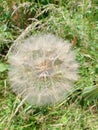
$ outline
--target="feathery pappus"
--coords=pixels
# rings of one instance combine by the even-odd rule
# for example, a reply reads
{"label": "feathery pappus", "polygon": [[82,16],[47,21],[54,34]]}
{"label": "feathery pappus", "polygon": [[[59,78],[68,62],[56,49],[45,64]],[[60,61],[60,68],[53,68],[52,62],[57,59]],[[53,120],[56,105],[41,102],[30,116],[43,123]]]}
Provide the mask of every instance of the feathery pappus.
{"label": "feathery pappus", "polygon": [[10,65],[10,69],[8,74],[12,90],[17,94],[20,94],[22,98],[26,97],[26,101],[32,105],[40,106],[54,104],[63,100],[64,100],[69,91],[73,88],[75,80],[76,82],[78,78],[78,64],[75,58],[75,54],[73,50],[71,49],[71,45],[69,42],[59,38],[57,36],[50,34],[43,34],[45,35],[39,34],[41,35],[31,36],[25,40],[15,48],[14,49],[9,56],[8,61]]}

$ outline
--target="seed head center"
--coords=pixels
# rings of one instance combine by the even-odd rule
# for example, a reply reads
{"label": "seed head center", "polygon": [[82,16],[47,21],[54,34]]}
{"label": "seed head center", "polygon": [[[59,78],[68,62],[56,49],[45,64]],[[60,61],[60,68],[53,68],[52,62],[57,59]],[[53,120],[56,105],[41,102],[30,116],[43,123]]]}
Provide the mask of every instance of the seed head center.
{"label": "seed head center", "polygon": [[38,77],[42,78],[46,78],[50,76],[52,72],[53,68],[52,65],[52,61],[48,60],[46,60],[42,62],[37,65],[36,68],[37,73]]}

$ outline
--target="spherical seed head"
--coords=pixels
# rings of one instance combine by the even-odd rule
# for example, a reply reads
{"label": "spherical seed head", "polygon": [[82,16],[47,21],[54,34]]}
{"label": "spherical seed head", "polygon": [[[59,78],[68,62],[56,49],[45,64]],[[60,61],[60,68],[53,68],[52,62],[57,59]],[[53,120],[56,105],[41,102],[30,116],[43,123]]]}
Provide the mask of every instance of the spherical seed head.
{"label": "spherical seed head", "polygon": [[78,64],[75,59],[75,55],[72,49],[71,50],[71,45],[68,41],[64,41],[55,36],[50,34],[45,34],[47,35],[40,35],[32,37],[33,36],[30,37],[22,43],[17,46],[18,47],[13,48],[14,50],[9,57],[8,62],[9,60],[10,66],[11,66],[8,74],[11,85],[12,90],[17,94],[20,94],[24,99],[26,96],[26,101],[31,104],[34,105],[40,106],[45,105],[54,104],[63,100],[71,89],[73,88],[74,84],[74,83],[78,78]]}

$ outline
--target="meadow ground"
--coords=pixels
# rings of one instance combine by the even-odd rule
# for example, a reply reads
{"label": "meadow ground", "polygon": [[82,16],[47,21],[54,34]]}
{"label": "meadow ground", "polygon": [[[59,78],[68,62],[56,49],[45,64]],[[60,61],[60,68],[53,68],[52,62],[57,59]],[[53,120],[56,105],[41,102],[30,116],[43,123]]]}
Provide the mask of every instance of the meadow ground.
{"label": "meadow ground", "polygon": [[[15,3],[8,2],[7,0],[1,0],[0,3],[0,63],[0,129],[3,130],[98,130],[98,4],[97,0],[92,1],[88,0],[84,1],[85,0],[79,0],[78,2],[74,0],[69,1],[52,1],[34,2],[24,1],[21,3],[17,0],[17,2]],[[70,41],[74,50],[76,55],[76,59],[79,63],[79,73],[80,77],[78,81],[74,84],[74,91],[62,102],[53,106],[42,107],[30,106],[29,104],[25,103],[11,91],[9,80],[7,74],[9,67],[7,60],[7,56],[9,55],[11,46],[15,40],[18,41],[23,38],[29,35],[39,34],[37,33],[52,33],[66,40],[66,39]],[[17,8],[12,9],[13,4],[17,4]]]}

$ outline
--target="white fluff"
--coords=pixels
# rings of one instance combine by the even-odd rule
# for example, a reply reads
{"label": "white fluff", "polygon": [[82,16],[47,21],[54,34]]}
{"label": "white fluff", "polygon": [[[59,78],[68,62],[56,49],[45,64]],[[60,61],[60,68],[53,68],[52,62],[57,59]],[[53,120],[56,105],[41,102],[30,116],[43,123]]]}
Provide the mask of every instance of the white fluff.
{"label": "white fluff", "polygon": [[70,47],[71,45],[68,41],[64,41],[55,36],[50,34],[46,34],[46,35],[31,36],[22,43],[18,45],[10,55],[8,60],[11,66],[8,74],[9,76],[10,81],[12,90],[17,94],[20,94],[24,99],[27,95],[27,97],[26,101],[31,104],[34,105],[40,106],[45,105],[54,104],[61,101],[65,98],[67,93],[73,88],[74,84],[74,83],[78,78],[78,64],[75,59],[75,55],[73,51]]}

